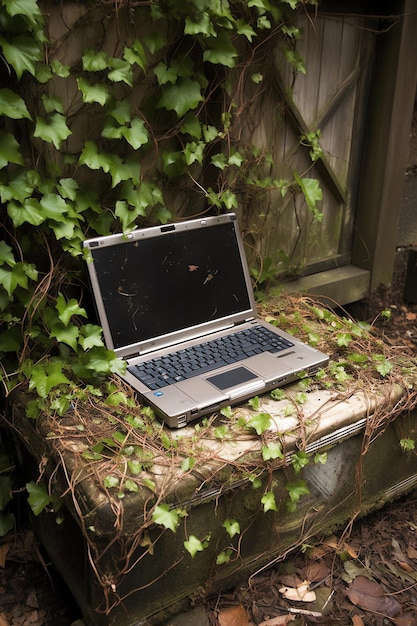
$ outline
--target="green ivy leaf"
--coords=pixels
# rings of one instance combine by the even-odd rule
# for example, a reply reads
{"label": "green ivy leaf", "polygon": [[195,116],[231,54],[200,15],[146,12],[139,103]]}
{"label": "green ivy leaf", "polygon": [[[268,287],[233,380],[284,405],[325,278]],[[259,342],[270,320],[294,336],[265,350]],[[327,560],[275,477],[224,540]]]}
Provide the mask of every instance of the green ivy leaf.
{"label": "green ivy leaf", "polygon": [[63,343],[68,345],[74,350],[76,349],[79,332],[77,326],[73,325],[67,326],[61,323],[56,323],[52,325],[49,336],[56,339],[59,343]]}
{"label": "green ivy leaf", "polygon": [[58,312],[58,316],[62,323],[66,326],[69,324],[73,315],[79,315],[87,318],[87,314],[84,308],[80,307],[78,301],[73,298],[68,301],[66,301],[64,296],[59,292],[56,302],[56,308]]}
{"label": "green ivy leaf", "polygon": [[0,45],[2,49],[2,52],[8,64],[13,67],[19,80],[25,71],[28,71],[30,74],[35,75],[35,62],[42,60],[42,50],[38,43],[30,36],[22,35],[14,37],[12,43],[0,35]]}
{"label": "green ivy leaf", "polygon": [[111,58],[109,63],[112,70],[108,74],[108,78],[113,82],[123,82],[132,87],[133,85],[133,74],[131,65],[128,61],[116,58]]}
{"label": "green ivy leaf", "polygon": [[0,264],[1,264],[5,263],[11,267],[15,266],[17,264],[16,263],[12,248],[4,241],[0,241]]}
{"label": "green ivy leaf", "polygon": [[[37,278],[37,273],[34,269],[34,266],[30,264],[25,264],[18,261],[11,270],[3,268],[5,267],[0,267],[0,283],[4,288],[10,297],[18,286],[22,287],[23,289],[27,289],[28,285],[28,278]],[[32,268],[34,271],[30,272]]]}
{"label": "green ivy leaf", "polygon": [[212,24],[209,14],[206,12],[202,12],[198,14],[199,19],[197,20],[193,19],[189,16],[186,17],[185,23],[184,34],[194,36],[200,34],[204,35],[206,37],[210,36],[212,37],[216,36],[216,32]]}
{"label": "green ivy leaf", "polygon": [[197,552],[203,551],[207,546],[209,542],[201,542],[198,538],[193,535],[190,535],[188,540],[184,542],[184,547],[190,554],[193,559],[196,556]]}
{"label": "green ivy leaf", "polygon": [[148,133],[145,124],[141,119],[136,118],[131,121],[130,127],[122,127],[122,135],[131,146],[136,150],[142,146],[147,144],[149,140]]}
{"label": "green ivy leaf", "polygon": [[286,489],[289,494],[291,502],[296,503],[303,495],[307,495],[310,493],[306,483],[304,480],[294,482],[286,484]]}
{"label": "green ivy leaf", "polygon": [[304,451],[300,451],[293,455],[292,460],[292,464],[296,473],[299,473],[302,469],[304,467],[309,464],[309,458],[306,452]]}
{"label": "green ivy leaf", "polygon": [[114,488],[119,486],[119,480],[116,476],[109,475],[104,478],[103,483],[105,488],[109,489]]}
{"label": "green ivy leaf", "polygon": [[89,84],[87,80],[83,77],[77,78],[77,83],[78,87],[82,94],[83,102],[88,103],[97,103],[103,106],[107,103],[110,98],[110,94],[107,85],[103,84],[97,84],[93,85]]}
{"label": "green ivy leaf", "polygon": [[274,493],[270,491],[271,492],[267,492],[262,496],[261,501],[262,505],[263,503],[264,511],[265,513],[272,510],[273,511],[278,511],[275,499]]}
{"label": "green ivy leaf", "polygon": [[34,133],[34,137],[38,137],[47,142],[53,143],[56,149],[59,150],[61,143],[67,139],[72,133],[68,127],[64,116],[59,113],[55,113],[50,117],[49,122],[44,120],[42,117],[38,116]]}
{"label": "green ivy leaf", "polygon": [[240,525],[238,521],[234,519],[226,519],[223,524],[223,526],[226,530],[230,538],[232,538],[236,535],[240,534],[241,530],[240,529]]}
{"label": "green ivy leaf", "polygon": [[29,390],[35,390],[41,398],[46,398],[52,389],[62,384],[69,384],[70,382],[67,377],[63,373],[63,363],[59,360],[51,359],[50,361],[33,366],[30,376],[29,385]]}
{"label": "green ivy leaf", "polygon": [[23,165],[23,160],[19,150],[19,145],[14,136],[9,133],[5,133],[4,131],[0,130],[0,169],[4,167],[9,163],[13,163]]}
{"label": "green ivy leaf", "polygon": [[337,336],[337,343],[339,347],[346,347],[351,343],[352,339],[352,335],[349,333],[338,333]]}
{"label": "green ivy leaf", "polygon": [[101,327],[92,324],[82,325],[79,331],[79,345],[86,351],[90,349],[95,346],[101,347],[104,346],[102,335],[102,331]]}
{"label": "green ivy leaf", "polygon": [[237,52],[232,43],[229,33],[222,31],[216,37],[208,38],[207,43],[209,47],[203,54],[203,60],[217,65],[217,64],[232,68],[235,66],[235,60],[237,56]]}
{"label": "green ivy leaf", "polygon": [[24,15],[34,26],[42,22],[43,18],[37,0],[4,0],[3,4],[6,8],[9,15],[13,17],[19,15]]}
{"label": "green ivy leaf", "polygon": [[34,515],[39,516],[42,511],[48,506],[52,503],[52,499],[48,492],[46,487],[44,483],[36,483],[32,481],[32,482],[26,484],[26,488],[29,494],[28,501]]}
{"label": "green ivy leaf", "polygon": [[263,434],[270,426],[272,422],[272,418],[270,414],[266,413],[258,413],[252,418],[247,422],[247,425],[255,430],[259,436],[260,435]]}
{"label": "green ivy leaf", "polygon": [[230,549],[226,549],[218,554],[216,558],[216,565],[223,565],[230,562],[231,557],[233,553],[234,552]]}
{"label": "green ivy leaf", "polygon": [[306,200],[308,206],[310,210],[318,221],[321,221],[323,215],[316,209],[317,202],[321,201],[323,196],[319,183],[317,179],[302,178],[294,171],[294,177],[296,181],[300,187],[303,194]]}
{"label": "green ivy leaf", "polygon": [[83,69],[84,71],[93,72],[99,72],[104,70],[108,68],[109,64],[107,56],[103,51],[87,50],[82,57]]}
{"label": "green ivy leaf", "polygon": [[46,217],[43,211],[39,201],[33,198],[30,198],[25,201],[23,205],[13,202],[9,202],[7,208],[8,214],[16,228],[26,222],[35,226],[38,226],[45,221]]}
{"label": "green ivy leaf", "polygon": [[201,88],[198,82],[189,78],[180,79],[177,84],[165,87],[162,96],[159,101],[157,107],[169,110],[174,110],[179,118],[186,114],[190,110],[194,110],[203,99],[201,92]]}
{"label": "green ivy leaf", "polygon": [[384,360],[376,365],[376,369],[381,376],[384,377],[388,375],[391,371],[393,367],[392,363],[386,360]]}
{"label": "green ivy leaf", "polygon": [[147,65],[146,55],[144,49],[142,45],[138,39],[136,39],[130,48],[126,47],[124,49],[124,57],[129,64],[132,65],[136,63],[145,73]]}
{"label": "green ivy leaf", "polygon": [[175,533],[177,529],[179,522],[179,509],[171,509],[168,504],[163,503],[156,506],[152,514],[152,519],[155,523],[164,527],[168,529]]}
{"label": "green ivy leaf", "polygon": [[268,444],[262,447],[262,456],[264,461],[279,459],[283,459],[284,455],[282,451],[282,448],[280,443],[276,441],[273,441]]}
{"label": "green ivy leaf", "polygon": [[7,88],[0,89],[0,115],[3,115],[12,119],[32,119],[24,101],[21,97],[11,90]]}

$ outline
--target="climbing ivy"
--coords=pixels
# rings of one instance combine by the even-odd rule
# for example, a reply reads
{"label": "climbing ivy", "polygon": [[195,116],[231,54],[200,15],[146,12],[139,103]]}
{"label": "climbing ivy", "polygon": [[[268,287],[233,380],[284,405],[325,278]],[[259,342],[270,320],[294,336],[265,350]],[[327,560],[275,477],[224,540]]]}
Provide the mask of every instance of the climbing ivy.
{"label": "climbing ivy", "polygon": [[[89,383],[120,370],[121,365],[104,346],[100,327],[90,323],[82,244],[87,235],[131,231],[136,227],[209,211],[222,212],[235,209],[248,187],[276,186],[285,194],[292,186],[304,194],[315,217],[321,218],[316,206],[321,194],[315,182],[294,174],[294,180],[265,180],[261,168],[270,159],[240,138],[245,119],[244,84],[248,80],[260,90],[265,76],[253,67],[253,58],[275,37],[282,42],[284,56],[297,72],[305,69],[294,46],[301,33],[293,25],[295,13],[316,4],[316,0],[198,0],[120,1],[98,0],[64,6],[51,0],[0,0],[0,189],[2,237],[0,244],[0,334],[1,378],[5,395],[23,383],[39,397],[38,409],[47,402],[59,403],[62,411],[72,400],[60,390],[65,386]],[[30,416],[36,416],[38,410],[32,406]]]}

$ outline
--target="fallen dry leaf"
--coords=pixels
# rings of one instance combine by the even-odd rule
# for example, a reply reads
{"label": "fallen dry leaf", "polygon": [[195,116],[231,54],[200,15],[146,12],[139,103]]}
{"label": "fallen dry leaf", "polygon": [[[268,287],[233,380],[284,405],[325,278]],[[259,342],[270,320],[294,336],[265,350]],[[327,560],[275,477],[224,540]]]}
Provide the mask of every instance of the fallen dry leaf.
{"label": "fallen dry leaf", "polygon": [[309,582],[305,581],[294,588],[284,586],[279,589],[279,591],[286,599],[291,601],[306,602],[314,602],[316,599],[316,595],[313,591],[309,591]]}
{"label": "fallen dry leaf", "polygon": [[0,626],[10,626],[10,624],[8,620],[6,618],[2,612],[0,615]]}
{"label": "fallen dry leaf", "polygon": [[417,319],[417,314],[412,312],[407,312],[406,317],[407,320],[409,321],[413,321]]}
{"label": "fallen dry leaf", "polygon": [[412,546],[408,546],[407,549],[407,554],[408,558],[415,560],[417,559],[417,549]]}
{"label": "fallen dry leaf", "polygon": [[352,622],[353,626],[365,626],[363,621],[361,617],[357,615],[353,615],[355,616],[352,616]]}
{"label": "fallen dry leaf", "polygon": [[227,608],[220,611],[218,619],[220,626],[251,626],[248,614],[246,610],[243,606],[239,605],[239,606]]}
{"label": "fallen dry leaf", "polygon": [[389,617],[394,617],[401,612],[401,606],[397,600],[392,596],[386,596],[382,587],[374,581],[370,580],[364,576],[358,576],[352,583],[346,593],[350,601],[355,605],[363,609]]}
{"label": "fallen dry leaf", "polygon": [[269,619],[268,619],[259,624],[259,626],[286,626],[292,621],[294,621],[294,616],[293,616],[289,614],[287,615],[280,616]]}

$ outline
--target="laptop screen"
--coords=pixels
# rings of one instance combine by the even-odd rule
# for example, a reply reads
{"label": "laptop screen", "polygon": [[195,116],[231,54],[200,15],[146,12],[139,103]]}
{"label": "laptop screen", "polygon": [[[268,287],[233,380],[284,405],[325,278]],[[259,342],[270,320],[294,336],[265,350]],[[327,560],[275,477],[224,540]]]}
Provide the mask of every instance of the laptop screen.
{"label": "laptop screen", "polygon": [[115,350],[187,328],[202,325],[252,309],[248,292],[235,231],[235,220],[208,227],[171,230],[149,237],[119,240],[113,245],[90,247],[101,297]]}

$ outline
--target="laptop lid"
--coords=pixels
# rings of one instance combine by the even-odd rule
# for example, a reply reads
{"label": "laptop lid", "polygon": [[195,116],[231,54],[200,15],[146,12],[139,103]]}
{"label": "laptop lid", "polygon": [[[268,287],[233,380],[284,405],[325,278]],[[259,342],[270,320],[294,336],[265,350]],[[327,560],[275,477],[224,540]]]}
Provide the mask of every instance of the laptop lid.
{"label": "laptop lid", "polygon": [[107,347],[114,350],[119,357],[127,357],[152,351],[255,318],[255,303],[243,245],[235,213],[190,220],[178,223],[141,229],[125,235],[119,234],[85,240],[84,245],[91,253],[88,266],[97,309]]}

